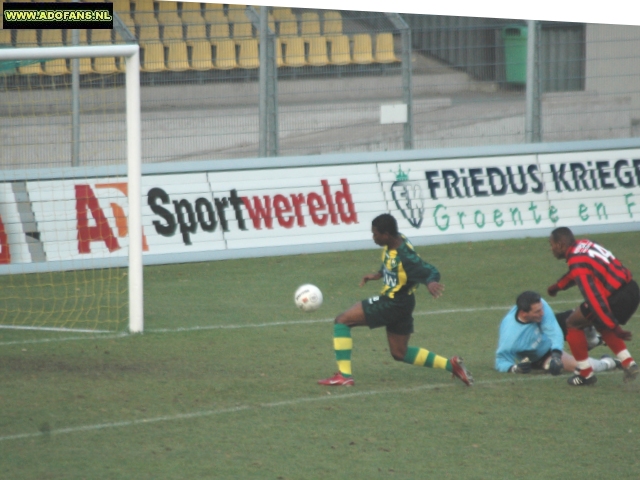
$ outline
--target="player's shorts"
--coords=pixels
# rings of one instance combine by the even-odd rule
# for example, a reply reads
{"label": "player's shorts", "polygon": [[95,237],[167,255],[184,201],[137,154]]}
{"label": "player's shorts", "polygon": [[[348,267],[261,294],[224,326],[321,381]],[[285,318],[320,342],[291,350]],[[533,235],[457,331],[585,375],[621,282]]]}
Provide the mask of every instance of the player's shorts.
{"label": "player's shorts", "polygon": [[408,295],[400,301],[384,296],[376,296],[362,301],[362,305],[365,316],[365,322],[370,329],[378,328],[385,325],[387,332],[400,335],[408,335],[414,332],[412,313],[415,307],[415,299],[414,295]]}
{"label": "player's shorts", "polygon": [[[640,304],[640,289],[637,283],[633,279],[631,281],[614,292],[608,299],[609,306],[615,318],[620,325],[625,325],[635,312]],[[585,318],[594,318],[596,325],[600,323],[593,311],[591,307],[587,302],[583,302],[580,306],[581,311]]]}

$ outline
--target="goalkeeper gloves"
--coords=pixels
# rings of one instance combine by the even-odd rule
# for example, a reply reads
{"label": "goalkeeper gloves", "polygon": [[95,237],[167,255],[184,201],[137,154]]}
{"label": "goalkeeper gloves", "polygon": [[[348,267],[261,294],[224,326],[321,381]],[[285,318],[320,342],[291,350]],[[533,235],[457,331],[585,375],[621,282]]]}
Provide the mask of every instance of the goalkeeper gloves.
{"label": "goalkeeper gloves", "polygon": [[551,354],[551,359],[549,365],[549,371],[553,376],[558,375],[563,371],[562,352],[559,350],[553,350]]}
{"label": "goalkeeper gloves", "polygon": [[552,284],[554,285],[549,286],[547,290],[548,294],[552,297],[555,297],[560,290],[560,289],[557,284]]}
{"label": "goalkeeper gloves", "polygon": [[516,365],[513,365],[510,370],[511,373],[522,374],[526,374],[530,373],[532,369],[531,363],[528,359],[526,360],[521,362]]}

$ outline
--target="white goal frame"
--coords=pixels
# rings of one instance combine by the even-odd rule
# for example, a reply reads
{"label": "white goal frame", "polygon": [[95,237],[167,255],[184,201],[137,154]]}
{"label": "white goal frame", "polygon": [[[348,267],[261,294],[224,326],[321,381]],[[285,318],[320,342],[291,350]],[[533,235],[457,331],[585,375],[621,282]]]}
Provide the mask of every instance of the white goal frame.
{"label": "white goal frame", "polygon": [[0,60],[42,60],[66,58],[70,59],[90,57],[124,57],[126,65],[126,81],[127,171],[129,212],[128,219],[129,249],[128,267],[129,287],[129,332],[134,333],[143,333],[143,294],[142,239],[141,190],[141,120],[140,97],[140,56],[138,43],[117,45],[21,48],[0,49]]}

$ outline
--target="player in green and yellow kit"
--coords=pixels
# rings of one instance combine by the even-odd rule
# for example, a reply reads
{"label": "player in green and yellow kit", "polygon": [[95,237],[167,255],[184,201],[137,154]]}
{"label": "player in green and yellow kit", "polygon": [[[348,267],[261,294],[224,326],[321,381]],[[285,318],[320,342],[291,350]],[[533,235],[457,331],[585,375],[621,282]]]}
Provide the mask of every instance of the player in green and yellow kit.
{"label": "player in green and yellow kit", "polygon": [[372,231],[374,243],[383,247],[381,268],[378,272],[364,276],[360,283],[360,287],[372,280],[383,279],[384,285],[379,295],[357,303],[336,317],[334,325],[334,348],[339,371],[332,377],[318,381],[320,385],[341,386],[350,386],[354,384],[351,367],[351,352],[352,348],[351,327],[367,325],[370,329],[385,326],[391,355],[395,360],[414,365],[445,369],[470,387],[474,380],[464,366],[460,357],[456,356],[447,359],[425,349],[408,345],[413,328],[413,319],[412,315],[415,305],[415,291],[420,283],[424,283],[432,296],[436,298],[442,295],[445,286],[439,283],[440,275],[437,269],[420,258],[407,238],[398,232],[397,222],[391,214],[381,214],[372,221]]}

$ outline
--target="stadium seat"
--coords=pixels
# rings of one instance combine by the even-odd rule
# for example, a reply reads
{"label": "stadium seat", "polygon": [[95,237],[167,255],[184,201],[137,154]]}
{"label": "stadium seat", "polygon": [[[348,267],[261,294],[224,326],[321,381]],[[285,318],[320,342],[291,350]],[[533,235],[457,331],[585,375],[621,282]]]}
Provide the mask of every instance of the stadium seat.
{"label": "stadium seat", "polygon": [[215,21],[210,23],[209,30],[209,36],[213,42],[216,39],[228,39],[230,36],[230,30],[228,21],[225,16],[221,16],[214,19]]}
{"label": "stadium seat", "polygon": [[188,60],[187,45],[184,41],[174,41],[168,44],[167,69],[173,71],[182,71],[189,70],[190,68]]}
{"label": "stadium seat", "polygon": [[186,28],[186,37],[185,39],[188,45],[192,45],[197,42],[204,41],[208,41],[205,24],[189,24]]}
{"label": "stadium seat", "polygon": [[331,45],[330,62],[333,65],[347,65],[351,63],[350,41],[347,35],[339,35],[337,36],[333,36],[328,39],[329,44]]}
{"label": "stadium seat", "polygon": [[[87,45],[88,43],[88,33],[86,29],[79,29],[78,42],[79,45]],[[73,45],[73,41],[72,36],[74,31],[70,29],[66,31],[66,43],[64,43],[68,46],[72,46]]]}
{"label": "stadium seat", "polygon": [[248,21],[241,22],[237,22],[233,23],[233,38],[246,38],[253,37],[253,32],[252,23]]}
{"label": "stadium seat", "polygon": [[139,29],[138,40],[140,44],[152,43],[156,43],[160,42],[159,25],[146,25],[144,26],[140,26]]}
{"label": "stadium seat", "polygon": [[392,63],[401,61],[396,57],[394,50],[394,41],[392,33],[381,33],[376,35],[376,48],[375,52],[374,61],[378,63]]}
{"label": "stadium seat", "polygon": [[18,72],[22,75],[39,75],[43,74],[42,64],[41,62],[37,62],[35,63],[18,67]]}
{"label": "stadium seat", "polygon": [[39,47],[38,43],[36,30],[16,30],[15,47]]}
{"label": "stadium seat", "polygon": [[298,23],[296,18],[292,17],[284,20],[280,20],[279,25],[279,31],[278,33],[280,37],[291,36],[298,36]]}
{"label": "stadium seat", "polygon": [[92,29],[90,33],[91,33],[91,43],[94,45],[103,45],[112,43],[111,30],[101,29]]}
{"label": "stadium seat", "polygon": [[180,42],[184,41],[183,34],[183,28],[181,23],[177,25],[167,25],[162,28],[162,40],[165,45],[168,45],[176,41],[180,41]]}
{"label": "stadium seat", "polygon": [[342,18],[341,14],[337,11],[325,11],[323,16],[324,18],[323,29],[323,33],[325,36],[334,35],[343,35],[343,27]]}
{"label": "stadium seat", "polygon": [[357,34],[353,36],[353,55],[352,59],[353,63],[362,64],[369,64],[373,62],[371,36],[368,34]]}
{"label": "stadium seat", "polygon": [[140,12],[148,12],[153,13],[155,9],[153,0],[131,0],[130,4],[131,3],[134,8],[134,15]]}
{"label": "stadium seat", "polygon": [[290,37],[285,44],[285,48],[284,65],[290,67],[302,67],[307,65],[305,57],[305,48],[304,39],[301,37]]}
{"label": "stadium seat", "polygon": [[258,39],[244,39],[237,42],[239,47],[238,66],[244,69],[253,69],[258,68],[260,64],[259,57]]}
{"label": "stadium seat", "polygon": [[237,68],[236,53],[236,46],[234,41],[230,39],[224,39],[212,43],[216,48],[215,62],[214,65],[216,69],[226,70],[230,69]]}
{"label": "stadium seat", "polygon": [[102,74],[109,74],[118,73],[119,70],[116,64],[115,57],[98,57],[93,60],[94,65],[93,68],[95,73]]}
{"label": "stadium seat", "polygon": [[200,3],[196,2],[182,2],[182,9],[181,18],[183,23],[188,26],[188,25],[205,24],[205,20],[202,14]]}
{"label": "stadium seat", "polygon": [[[94,71],[91,58],[80,58],[79,61],[79,74],[81,75],[85,75],[89,74],[94,73]],[[73,68],[73,64],[70,60],[70,70],[71,72]]]}
{"label": "stadium seat", "polygon": [[198,40],[192,42],[192,55],[191,68],[195,70],[210,70],[214,68],[212,60],[212,50],[211,43],[207,40]]}
{"label": "stadium seat", "polygon": [[141,45],[144,55],[141,64],[141,71],[146,72],[160,72],[166,70],[164,55],[164,47],[162,43],[158,42],[146,43],[148,44]]}
{"label": "stadium seat", "polygon": [[134,13],[134,21],[137,26],[152,26],[159,27],[159,24],[153,12],[144,11],[139,13]]}
{"label": "stadium seat", "polygon": [[319,17],[318,13],[314,12],[306,12],[301,14],[300,31],[301,36],[305,37],[318,36],[320,35],[320,24]]}
{"label": "stadium seat", "polygon": [[295,18],[294,14],[292,13],[291,8],[287,7],[274,7],[272,11],[273,16],[276,21],[284,20],[288,20],[289,19],[293,16]]}
{"label": "stadium seat", "polygon": [[130,13],[132,9],[129,0],[113,0],[114,4],[114,11],[116,11],[119,15],[120,13],[121,12],[128,12]]}
{"label": "stadium seat", "polygon": [[158,12],[157,16],[158,22],[162,25],[181,25],[182,21],[178,15],[178,3],[174,1],[163,0],[158,2]]}
{"label": "stadium seat", "polygon": [[228,22],[228,19],[224,13],[223,6],[222,4],[205,3],[204,18],[207,23],[212,23],[219,22],[221,18],[226,22]]}
{"label": "stadium seat", "polygon": [[329,63],[329,59],[327,53],[327,41],[325,37],[318,36],[314,36],[307,39],[309,45],[308,56],[308,64],[312,66],[324,66]]}
{"label": "stadium seat", "polygon": [[121,21],[123,22],[128,29],[131,34],[135,36],[136,34],[136,26],[134,21],[130,14],[131,13],[121,12],[116,12]]}
{"label": "stadium seat", "polygon": [[54,76],[70,74],[67,64],[66,59],[56,59],[44,62],[43,72],[47,75]]}
{"label": "stadium seat", "polygon": [[247,7],[246,5],[232,4],[228,4],[227,16],[228,16],[230,22],[240,21],[244,21],[246,18],[245,12]]}
{"label": "stadium seat", "polygon": [[11,33],[12,31],[8,29],[1,29],[0,32],[0,45],[7,46],[12,46],[12,37]]}
{"label": "stadium seat", "polygon": [[41,32],[41,40],[40,42],[41,46],[62,46],[63,44],[62,34],[62,30],[58,29],[43,29]]}

